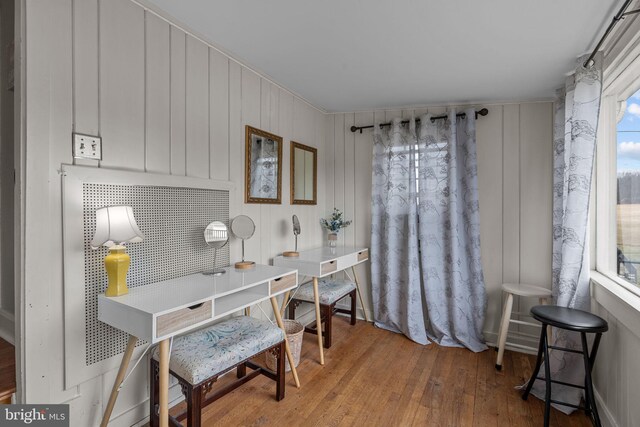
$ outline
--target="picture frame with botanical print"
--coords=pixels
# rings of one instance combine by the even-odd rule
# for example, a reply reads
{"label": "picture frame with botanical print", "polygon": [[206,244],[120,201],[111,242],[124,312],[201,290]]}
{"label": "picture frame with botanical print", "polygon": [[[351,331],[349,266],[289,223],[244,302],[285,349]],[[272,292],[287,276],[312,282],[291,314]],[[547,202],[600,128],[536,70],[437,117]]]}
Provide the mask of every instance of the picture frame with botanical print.
{"label": "picture frame with botanical print", "polygon": [[245,160],[245,203],[281,204],[282,162],[282,148],[283,140],[280,136],[246,125]]}

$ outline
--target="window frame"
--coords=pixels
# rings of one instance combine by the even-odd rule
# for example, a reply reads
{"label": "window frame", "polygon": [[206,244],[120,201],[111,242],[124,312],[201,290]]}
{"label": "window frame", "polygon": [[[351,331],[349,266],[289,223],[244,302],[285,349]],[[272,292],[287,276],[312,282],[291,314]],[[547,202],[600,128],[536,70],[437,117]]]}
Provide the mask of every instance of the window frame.
{"label": "window frame", "polygon": [[592,199],[592,206],[591,219],[595,226],[592,230],[592,237],[594,241],[591,248],[595,255],[592,259],[593,269],[634,294],[640,297],[640,287],[629,282],[617,275],[617,216],[616,212],[617,176],[617,128],[618,120],[625,102],[632,95],[640,89],[640,53],[634,60],[621,66],[611,67],[605,71],[597,137],[595,169],[595,193]]}

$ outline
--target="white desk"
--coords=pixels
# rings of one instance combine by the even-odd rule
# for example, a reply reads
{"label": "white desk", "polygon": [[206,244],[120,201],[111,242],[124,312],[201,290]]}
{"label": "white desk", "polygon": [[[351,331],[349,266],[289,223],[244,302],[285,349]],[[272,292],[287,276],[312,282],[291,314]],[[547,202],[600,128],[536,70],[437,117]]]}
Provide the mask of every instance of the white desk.
{"label": "white desk", "polygon": [[[274,258],[273,263],[276,266],[297,269],[300,275],[312,277],[313,282],[318,342],[320,355],[320,363],[324,366],[323,342],[321,320],[318,291],[318,279],[346,269],[351,267],[360,301],[366,322],[368,321],[361,292],[360,292],[358,280],[356,271],[354,267],[359,264],[368,260],[368,248],[358,247],[340,247],[334,248],[326,247],[322,247],[300,252],[298,257],[290,257],[278,256]],[[289,295],[288,291],[285,295],[285,305]]]}
{"label": "white desk", "polygon": [[[275,297],[296,287],[298,280],[296,269],[263,265],[257,265],[249,270],[237,270],[232,267],[225,268],[226,273],[220,276],[204,275],[200,273],[130,289],[127,295],[115,297],[98,296],[98,320],[129,333],[130,337],[112,391],[101,425],[107,425],[136,343],[138,339],[143,339],[153,344],[159,343],[160,355],[159,359],[160,370],[159,374],[160,394],[159,399],[160,423],[163,427],[168,425],[169,342],[172,337],[193,330],[222,317],[270,298],[276,320],[280,328],[284,331],[284,327]],[[296,385],[300,386],[297,374],[287,340],[285,340],[286,351]]]}

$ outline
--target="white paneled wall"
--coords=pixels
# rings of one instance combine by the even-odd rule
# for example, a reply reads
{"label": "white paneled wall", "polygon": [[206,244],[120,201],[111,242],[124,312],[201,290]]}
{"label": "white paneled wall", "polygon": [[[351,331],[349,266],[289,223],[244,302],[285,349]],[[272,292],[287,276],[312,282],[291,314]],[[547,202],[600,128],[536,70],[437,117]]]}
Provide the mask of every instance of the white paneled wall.
{"label": "white paneled wall", "polygon": [[[552,103],[524,103],[520,104],[488,105],[490,115],[477,119],[477,143],[481,225],[481,239],[484,274],[489,300],[484,330],[488,341],[495,342],[502,305],[501,283],[506,282],[523,282],[547,287],[551,286],[552,123]],[[445,107],[413,110],[394,110],[327,115],[325,136],[326,204],[328,210],[334,206],[343,210],[347,219],[354,219],[354,224],[341,235],[340,244],[370,245],[371,207],[370,202],[371,182],[372,130],[366,130],[362,133],[352,133],[349,128],[353,125],[369,125],[375,122],[385,122],[397,117],[410,118],[412,113],[417,117],[427,111],[438,114],[444,112]],[[361,265],[359,273],[366,280],[365,301],[368,311],[372,310],[369,283],[369,269]],[[538,301],[516,300],[514,310],[528,312],[530,306]]]}
{"label": "white paneled wall", "polygon": [[[62,238],[60,164],[72,162],[70,136],[75,131],[103,137],[103,161],[76,161],[76,164],[233,181],[238,186],[232,203],[236,211],[251,216],[257,224],[256,234],[247,244],[247,259],[264,263],[293,244],[290,228],[292,214],[299,215],[303,231],[299,241],[302,249],[322,245],[324,236],[317,221],[336,206],[355,222],[340,235],[340,245],[368,246],[370,241],[371,130],[352,134],[350,127],[430,112],[442,113],[446,108],[324,114],[288,91],[129,0],[32,0],[24,2],[26,63],[25,126],[26,151],[25,236],[25,291],[21,305],[24,315],[23,330],[26,402],[70,402],[73,425],[92,426],[100,419],[115,372],[109,372],[65,390],[64,369]],[[522,282],[550,287],[551,273],[552,135],[552,103],[523,103],[488,105],[490,113],[477,122],[482,254],[485,280],[489,297],[485,334],[489,342],[495,341],[502,305],[501,282]],[[284,137],[282,205],[244,205],[244,125],[257,127]],[[635,420],[631,399],[620,400],[623,393],[631,394],[638,375],[626,377],[625,368],[640,349],[637,333],[629,330],[598,304],[595,309],[610,319],[613,327],[603,342],[604,349],[598,360],[596,384],[612,412],[621,415],[620,422]],[[289,205],[289,140],[318,148],[318,206]],[[113,425],[131,425],[143,419],[147,412],[147,366],[140,366],[120,395]],[[358,266],[367,310],[371,311],[369,267]],[[526,312],[535,301],[516,300],[515,310]],[[232,259],[239,258],[239,242],[232,241]],[[606,359],[615,360],[614,368],[607,370]]]}
{"label": "white paneled wall", "polygon": [[[13,242],[14,228],[14,166],[14,91],[6,90],[5,84],[3,83],[0,92],[0,337],[11,342],[14,341],[14,248]],[[0,5],[0,46],[6,46],[14,40],[14,2],[9,0],[1,0]],[[0,60],[0,83],[8,81],[9,67],[7,55],[1,55]]]}
{"label": "white paneled wall", "polygon": [[[60,164],[73,162],[70,143],[72,132],[100,135],[103,141],[103,161],[76,161],[90,166],[228,180],[236,184],[235,211],[250,215],[258,225],[255,236],[247,242],[247,258],[263,263],[292,246],[291,215],[296,213],[302,222],[301,249],[317,246],[323,241],[318,219],[324,215],[325,179],[323,168],[319,169],[318,206],[290,206],[289,201],[289,141],[294,140],[318,148],[320,164],[324,162],[325,115],[302,100],[175,26],[128,0],[26,1],[26,79],[26,171],[28,177],[26,197],[26,292],[23,304],[25,317],[24,325],[26,394],[23,398],[29,402],[70,402],[72,425],[93,426],[100,418],[115,372],[111,372],[66,390],[64,382],[62,238]],[[244,167],[244,128],[247,124],[283,136],[283,205],[248,205],[243,203]],[[114,425],[130,425],[144,418],[147,410],[147,368],[143,363],[123,390],[114,414]],[[239,243],[232,241],[232,260],[239,258]]]}
{"label": "white paneled wall", "polygon": [[609,329],[603,336],[596,360],[594,371],[594,385],[596,389],[600,413],[603,425],[613,427],[640,427],[640,407],[638,406],[637,385],[640,381],[639,357],[640,351],[640,314],[636,308],[632,308],[598,284],[592,282],[593,289],[592,312],[604,318],[609,323]]}

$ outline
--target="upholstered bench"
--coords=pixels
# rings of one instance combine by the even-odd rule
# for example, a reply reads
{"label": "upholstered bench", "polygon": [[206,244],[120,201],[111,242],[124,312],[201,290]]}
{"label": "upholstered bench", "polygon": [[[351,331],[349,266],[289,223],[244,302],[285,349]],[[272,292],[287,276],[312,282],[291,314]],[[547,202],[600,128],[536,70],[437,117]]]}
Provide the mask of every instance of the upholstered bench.
{"label": "upholstered bench", "polygon": [[[321,320],[325,326],[323,334],[325,348],[330,348],[332,343],[332,316],[336,313],[342,313],[351,315],[351,325],[355,325],[356,321],[356,284],[350,281],[327,278],[318,280],[318,286],[319,302],[321,310]],[[300,286],[289,304],[289,319],[295,319],[295,311],[298,305],[303,302],[314,303],[313,283],[309,282]],[[335,308],[337,302],[350,295],[351,306],[350,310]],[[305,331],[316,335],[318,326],[314,322],[309,326],[305,327]]]}
{"label": "upholstered bench", "polygon": [[[169,366],[170,373],[178,380],[187,403],[187,411],[173,419],[176,423],[187,417],[188,426],[200,426],[201,409],[256,376],[262,374],[276,381],[276,401],[283,399],[285,394],[284,343],[285,336],[282,330],[268,322],[245,316],[232,318],[197,331],[174,339],[171,350]],[[151,425],[156,427],[159,423],[157,408],[159,397],[159,356],[157,348],[152,355],[150,371],[151,393],[150,401]],[[275,373],[253,363],[248,359],[270,350],[275,354],[277,362]],[[237,368],[237,380],[217,391],[210,393],[219,376],[233,369]],[[247,367],[253,370],[250,374],[245,371]]]}

